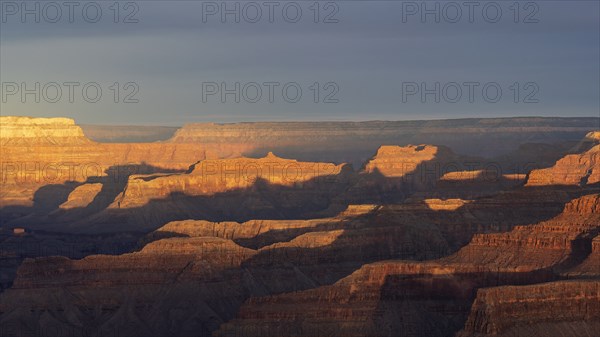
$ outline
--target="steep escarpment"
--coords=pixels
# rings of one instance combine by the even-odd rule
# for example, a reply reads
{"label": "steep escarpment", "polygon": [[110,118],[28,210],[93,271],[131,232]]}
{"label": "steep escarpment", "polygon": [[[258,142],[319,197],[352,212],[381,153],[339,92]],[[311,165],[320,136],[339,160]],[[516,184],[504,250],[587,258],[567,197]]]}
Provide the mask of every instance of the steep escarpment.
{"label": "steep escarpment", "polygon": [[467,262],[472,264],[491,265],[504,268],[515,268],[519,270],[531,270],[547,268],[551,268],[558,273],[582,262],[590,252],[591,241],[600,231],[600,197],[596,194],[590,194],[574,200],[568,203],[561,214],[549,220],[533,225],[515,227],[512,231],[504,233],[486,234],[475,234],[469,244],[461,249],[458,253],[442,260],[449,262]]}
{"label": "steep escarpment", "polygon": [[357,183],[352,186],[346,195],[351,200],[358,203],[366,199],[371,202],[386,203],[398,202],[418,191],[433,191],[438,180],[445,174],[465,169],[464,163],[471,159],[454,154],[450,149],[442,146],[422,145],[409,145],[407,146],[381,146],[370,160],[366,162],[357,179]]}
{"label": "steep escarpment", "polygon": [[563,275],[568,278],[593,278],[600,279],[600,235],[598,235],[591,241],[591,251],[584,261],[581,263],[568,270]]}

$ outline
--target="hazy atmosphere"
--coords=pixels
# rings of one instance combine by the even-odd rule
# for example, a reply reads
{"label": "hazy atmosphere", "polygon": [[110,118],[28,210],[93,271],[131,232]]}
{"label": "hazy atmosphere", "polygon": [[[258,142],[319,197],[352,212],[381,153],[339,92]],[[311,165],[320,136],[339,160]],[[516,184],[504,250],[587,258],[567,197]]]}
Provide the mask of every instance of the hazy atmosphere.
{"label": "hazy atmosphere", "polygon": [[[261,2],[139,1],[134,3],[102,1],[70,7],[60,3],[2,1],[0,65],[3,97],[1,105],[2,115],[61,116],[74,118],[80,123],[174,125],[197,121],[223,122],[313,120],[392,120],[514,116],[599,116],[599,85],[599,2],[590,1],[485,2],[466,5],[460,2],[343,1],[314,3],[310,1],[283,2],[270,5]],[[21,95],[27,90],[34,90],[39,82],[37,102],[34,94]]]}

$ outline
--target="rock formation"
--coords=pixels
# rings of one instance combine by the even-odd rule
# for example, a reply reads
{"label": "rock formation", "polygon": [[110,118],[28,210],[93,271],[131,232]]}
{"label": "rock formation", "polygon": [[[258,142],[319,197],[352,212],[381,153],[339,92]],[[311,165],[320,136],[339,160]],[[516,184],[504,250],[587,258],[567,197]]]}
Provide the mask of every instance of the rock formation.
{"label": "rock formation", "polygon": [[[584,140],[574,139],[590,131],[597,119],[508,119],[396,122],[332,123],[259,123],[192,125],[181,128],[168,142],[108,144],[90,142],[72,120],[2,117],[2,137],[0,257],[0,335],[113,336],[388,336],[459,337],[516,336],[590,336],[600,328],[600,184],[598,132],[589,133]],[[499,162],[457,153],[477,154],[502,139],[510,139],[498,153]],[[339,162],[350,162],[376,152],[359,171]],[[270,151],[298,154],[300,160],[278,158]],[[535,157],[544,163],[521,170],[518,166]],[[338,158],[321,161],[303,159],[325,157],[339,150]],[[156,131],[144,130],[138,137],[146,137]],[[447,144],[470,151],[452,151]],[[538,144],[523,145],[523,138]],[[118,139],[119,129],[108,138]]]}
{"label": "rock formation", "polygon": [[528,186],[551,185],[592,185],[600,182],[600,144],[595,146],[581,154],[571,154],[561,159],[552,167],[544,169],[534,170],[530,173],[527,183]]}

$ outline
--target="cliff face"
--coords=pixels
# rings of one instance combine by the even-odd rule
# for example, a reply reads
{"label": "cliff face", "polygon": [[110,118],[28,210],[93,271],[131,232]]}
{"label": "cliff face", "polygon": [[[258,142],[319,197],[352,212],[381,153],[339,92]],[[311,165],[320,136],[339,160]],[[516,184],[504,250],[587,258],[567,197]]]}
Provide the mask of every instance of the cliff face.
{"label": "cliff face", "polygon": [[478,291],[465,327],[457,336],[461,337],[508,336],[548,336],[557,337],[595,335],[600,327],[600,281],[590,281],[579,280],[544,283],[539,285],[517,286],[510,286],[482,289]]}
{"label": "cliff face", "polygon": [[530,174],[527,183],[528,186],[549,185],[577,185],[582,186],[595,184],[600,182],[600,145],[596,145],[587,151],[581,154],[576,154],[568,155],[556,162],[555,166],[545,169],[533,170]]}
{"label": "cliff face", "polygon": [[364,163],[383,144],[438,144],[448,146],[458,153],[481,156],[495,156],[512,151],[522,144],[533,141],[541,143],[556,143],[568,140],[579,141],[586,133],[597,129],[598,119],[594,118],[581,119],[575,118],[560,119],[546,118],[501,118],[499,119],[478,119],[419,121],[324,122],[239,123],[223,124],[188,124],[176,132],[170,141],[181,143],[228,143],[233,142],[251,145],[247,151],[263,154],[269,151],[275,151],[286,156],[305,160],[349,162],[356,166]]}

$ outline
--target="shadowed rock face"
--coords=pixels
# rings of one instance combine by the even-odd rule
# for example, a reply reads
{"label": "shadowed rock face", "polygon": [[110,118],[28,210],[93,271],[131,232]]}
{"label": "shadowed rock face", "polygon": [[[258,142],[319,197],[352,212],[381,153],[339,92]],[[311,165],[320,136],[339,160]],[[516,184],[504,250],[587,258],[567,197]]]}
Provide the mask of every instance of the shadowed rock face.
{"label": "shadowed rock face", "polygon": [[502,337],[517,336],[546,336],[551,337],[584,336],[591,336],[596,335],[600,326],[600,280],[579,280],[577,281],[567,281],[551,282],[537,285],[517,286],[508,286],[480,289],[474,302],[468,319],[463,330],[456,335],[459,337],[475,337],[498,336]]}
{"label": "shadowed rock face", "polygon": [[[235,319],[221,326],[216,335],[234,336],[242,332],[255,336],[273,334],[310,336],[331,333],[352,336],[451,336],[468,321],[462,336],[482,336],[507,330],[506,336],[517,336],[515,331],[532,331],[534,336],[546,336],[543,332],[552,330],[552,324],[564,321],[583,331],[592,331],[599,322],[598,303],[598,282],[568,282],[545,286],[503,287],[480,290],[468,320],[467,315],[477,289],[512,284],[517,285],[551,281],[560,277],[560,273],[576,266],[586,259],[590,243],[600,230],[599,195],[591,194],[575,200],[566,205],[563,212],[553,219],[531,226],[520,226],[507,233],[475,235],[470,243],[451,256],[428,262],[400,261],[379,262],[365,265],[356,272],[332,285],[300,292],[265,297],[251,298],[245,302]],[[520,328],[520,322],[536,325],[530,330]],[[562,307],[560,318],[552,313]],[[552,310],[543,309],[546,303],[556,309]],[[512,315],[517,315],[521,321],[512,319]]]}
{"label": "shadowed rock face", "polygon": [[213,195],[230,191],[248,189],[260,183],[267,185],[290,187],[304,187],[304,185],[311,185],[317,188],[321,185],[347,182],[351,175],[352,169],[343,165],[337,165],[330,163],[300,162],[293,160],[279,158],[270,153],[261,159],[243,158],[212,160],[205,160],[195,165],[191,173],[148,176],[130,176],[125,190],[111,207],[128,208],[145,205],[152,199],[160,199],[176,193],[192,196],[203,195]]}

